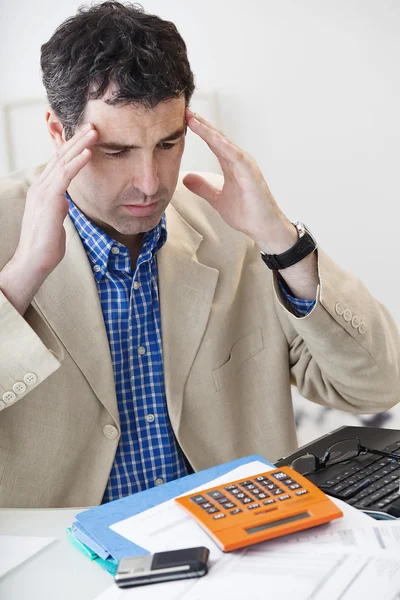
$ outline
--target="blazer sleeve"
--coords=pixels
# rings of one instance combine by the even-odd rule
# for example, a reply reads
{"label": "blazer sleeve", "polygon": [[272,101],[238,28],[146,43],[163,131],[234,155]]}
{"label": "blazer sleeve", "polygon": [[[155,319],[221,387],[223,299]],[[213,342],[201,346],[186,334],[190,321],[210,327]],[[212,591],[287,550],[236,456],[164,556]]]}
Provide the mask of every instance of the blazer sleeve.
{"label": "blazer sleeve", "polygon": [[[6,409],[25,396],[59,368],[63,357],[63,351],[61,346],[51,330],[31,305],[23,318],[7,299],[0,291],[0,410]],[[38,329],[41,334],[37,334],[29,322],[40,322]]]}
{"label": "blazer sleeve", "polygon": [[291,313],[284,296],[280,290],[278,280],[274,274],[274,288],[278,315],[288,340],[290,365],[292,381],[303,396],[317,403],[350,412],[371,413],[387,410],[400,400],[400,338],[397,326],[386,308],[373,298],[366,288],[358,279],[335,264],[322,249],[318,249],[318,265],[320,284],[317,293],[317,301],[311,312],[304,317],[298,318]]}

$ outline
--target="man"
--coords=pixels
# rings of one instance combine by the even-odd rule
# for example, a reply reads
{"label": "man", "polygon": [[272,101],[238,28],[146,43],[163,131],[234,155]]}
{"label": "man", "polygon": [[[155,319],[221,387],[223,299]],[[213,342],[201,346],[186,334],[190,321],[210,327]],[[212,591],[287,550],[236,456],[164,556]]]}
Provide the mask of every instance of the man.
{"label": "man", "polygon": [[[240,456],[258,452],[271,461],[297,448],[290,387],[292,381],[309,400],[352,412],[377,412],[391,407],[399,398],[399,335],[389,314],[358,281],[332,262],[301,224],[294,225],[281,213],[255,161],[188,108],[194,85],[184,43],[174,25],[126,4],[107,2],[82,11],[62,24],[42,50],[41,63],[49,104],[47,126],[57,152],[47,165],[34,172],[14,173],[0,183],[0,216],[2,227],[0,254],[0,506],[84,506],[104,502]],[[221,164],[224,177],[190,174],[178,182],[187,126],[207,143]]]}

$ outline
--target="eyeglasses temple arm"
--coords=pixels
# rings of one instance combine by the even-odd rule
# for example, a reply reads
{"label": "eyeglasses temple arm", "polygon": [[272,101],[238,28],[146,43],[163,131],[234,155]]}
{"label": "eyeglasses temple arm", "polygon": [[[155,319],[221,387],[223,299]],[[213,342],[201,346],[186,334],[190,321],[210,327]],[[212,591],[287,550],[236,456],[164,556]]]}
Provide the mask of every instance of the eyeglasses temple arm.
{"label": "eyeglasses temple arm", "polygon": [[400,455],[384,451],[371,449],[364,447],[361,450],[368,453],[373,454],[380,456],[387,457],[391,458],[395,460],[400,461]]}

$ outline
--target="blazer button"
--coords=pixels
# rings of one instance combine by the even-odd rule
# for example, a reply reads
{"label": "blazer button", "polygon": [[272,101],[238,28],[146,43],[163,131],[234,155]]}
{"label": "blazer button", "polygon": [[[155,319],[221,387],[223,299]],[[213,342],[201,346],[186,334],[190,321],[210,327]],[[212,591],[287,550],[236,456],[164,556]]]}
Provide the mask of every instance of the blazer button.
{"label": "blazer button", "polygon": [[8,391],[3,394],[2,399],[5,403],[6,404],[10,404],[15,401],[16,397],[16,396],[13,391]]}
{"label": "blazer button", "polygon": [[23,394],[26,390],[26,384],[21,381],[17,381],[13,386],[13,391],[18,395]]}
{"label": "blazer button", "polygon": [[116,428],[114,426],[110,425],[107,425],[103,427],[103,432],[106,437],[111,440],[116,438],[117,436],[118,438],[118,432]]}
{"label": "blazer button", "polygon": [[353,327],[354,328],[358,328],[361,322],[360,318],[356,315],[354,315],[352,319],[351,323]]}
{"label": "blazer button", "polygon": [[348,308],[344,310],[343,317],[346,322],[350,322],[352,318],[352,311]]}
{"label": "blazer button", "polygon": [[362,335],[364,335],[366,333],[367,329],[366,323],[365,322],[361,322],[358,328],[359,333]]}
{"label": "blazer button", "polygon": [[340,316],[342,316],[344,311],[343,305],[342,304],[338,302],[335,306],[336,313]]}
{"label": "blazer button", "polygon": [[37,377],[35,373],[29,372],[24,375],[23,379],[26,385],[32,385],[36,383],[37,381]]}

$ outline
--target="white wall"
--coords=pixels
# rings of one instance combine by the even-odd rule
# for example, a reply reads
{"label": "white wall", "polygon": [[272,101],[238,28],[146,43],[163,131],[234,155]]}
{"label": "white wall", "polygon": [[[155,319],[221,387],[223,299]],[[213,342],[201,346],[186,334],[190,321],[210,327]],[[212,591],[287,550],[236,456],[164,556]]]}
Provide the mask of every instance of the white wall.
{"label": "white wall", "polygon": [[[233,139],[256,157],[278,202],[290,218],[305,220],[321,244],[339,263],[358,274],[377,297],[387,305],[400,325],[400,274],[398,269],[400,224],[400,118],[400,2],[395,0],[250,0],[244,2],[237,0],[142,0],[145,9],[175,22],[188,45],[189,55],[199,89],[205,92],[216,92],[219,104],[219,126]],[[43,94],[39,69],[40,46],[63,19],[74,13],[79,3],[74,0],[16,0],[11,4],[1,0],[0,41],[0,103]]]}

